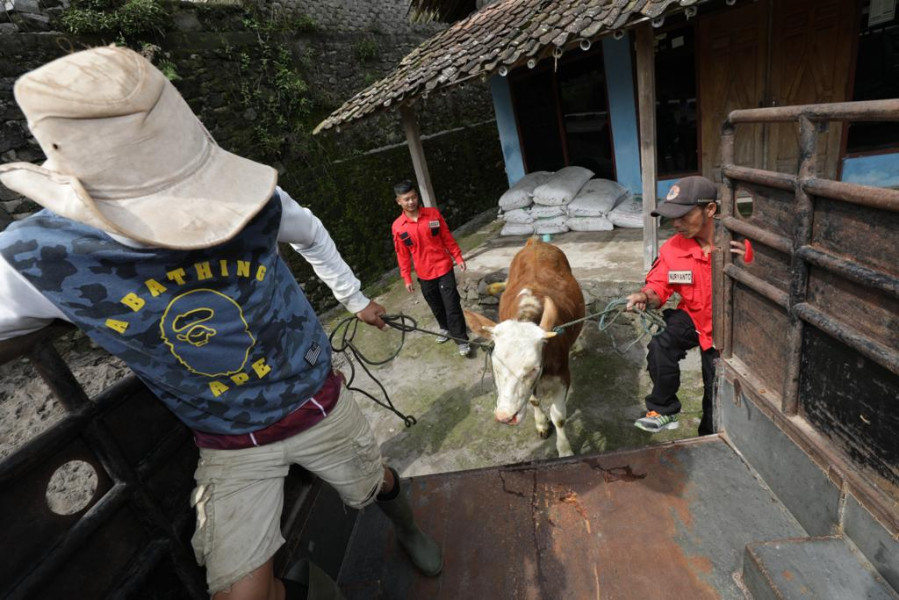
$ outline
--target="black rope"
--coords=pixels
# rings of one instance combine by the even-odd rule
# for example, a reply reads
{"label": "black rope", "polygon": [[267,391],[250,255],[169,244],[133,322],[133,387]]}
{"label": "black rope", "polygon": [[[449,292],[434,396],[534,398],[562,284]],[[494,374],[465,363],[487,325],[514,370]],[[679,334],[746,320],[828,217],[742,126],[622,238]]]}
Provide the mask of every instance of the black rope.
{"label": "black rope", "polygon": [[[430,331],[419,327],[415,319],[410,316],[402,314],[385,314],[380,316],[387,325],[401,332],[401,339],[397,349],[383,359],[376,360],[365,355],[354,342],[360,321],[356,316],[348,317],[339,322],[328,338],[334,352],[345,354],[350,367],[350,374],[346,384],[347,388],[363,394],[380,406],[389,410],[401,418],[407,428],[418,422],[414,416],[403,414],[394,406],[386,389],[368,367],[387,364],[398,356],[405,344],[406,334],[415,331],[437,336],[446,335],[447,338],[464,342],[487,349],[489,354],[492,344],[479,343],[453,337],[441,332]],[[366,390],[353,386],[356,374],[354,363],[358,363],[371,380],[380,388],[384,401],[380,400]]]}
{"label": "black rope", "polygon": [[[404,414],[395,408],[383,384],[374,375],[368,367],[382,365],[394,359],[402,349],[405,343],[406,331],[400,329],[402,335],[400,343],[396,350],[383,360],[375,360],[366,356],[354,343],[360,321],[357,317],[351,316],[340,321],[330,335],[329,340],[334,352],[342,353],[347,357],[350,368],[350,375],[346,383],[347,389],[362,393],[380,406],[389,410],[402,419],[406,428],[418,423],[414,416]],[[365,390],[352,385],[356,374],[354,362],[357,362],[370,379],[379,387],[384,397],[384,402]]]}
{"label": "black rope", "polygon": [[469,344],[487,349],[492,349],[492,343],[486,343],[476,342],[463,338],[454,337],[445,332],[428,330],[418,327],[417,321],[411,316],[400,313],[401,314],[389,314],[381,315],[382,320],[389,326],[402,332],[407,333],[415,331],[435,336],[444,336],[451,340]]}
{"label": "black rope", "polygon": [[431,331],[418,327],[417,321],[412,317],[401,313],[399,314],[389,314],[381,315],[382,320],[389,326],[405,333],[416,331],[436,336],[444,336],[449,339],[461,341],[468,344],[482,348],[484,351],[484,368],[482,369],[481,384],[483,386],[484,380],[492,358],[493,342],[484,343],[458,338],[448,335],[448,333]]}

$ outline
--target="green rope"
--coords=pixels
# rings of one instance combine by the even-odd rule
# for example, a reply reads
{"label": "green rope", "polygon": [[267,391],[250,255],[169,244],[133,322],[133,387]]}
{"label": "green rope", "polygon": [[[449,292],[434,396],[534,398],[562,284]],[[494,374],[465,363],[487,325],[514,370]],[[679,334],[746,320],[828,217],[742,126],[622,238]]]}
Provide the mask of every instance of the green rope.
{"label": "green rope", "polygon": [[[585,321],[599,317],[598,326],[599,331],[607,331],[611,326],[623,313],[627,312],[627,299],[622,298],[610,301],[603,310],[552,328],[555,333],[562,333],[566,328]],[[631,312],[635,313],[638,317],[642,333],[623,349],[619,349],[615,339],[609,331],[608,334],[612,341],[613,347],[622,354],[649,335],[653,336],[658,335],[667,327],[665,321],[657,311],[645,311],[634,307]]]}

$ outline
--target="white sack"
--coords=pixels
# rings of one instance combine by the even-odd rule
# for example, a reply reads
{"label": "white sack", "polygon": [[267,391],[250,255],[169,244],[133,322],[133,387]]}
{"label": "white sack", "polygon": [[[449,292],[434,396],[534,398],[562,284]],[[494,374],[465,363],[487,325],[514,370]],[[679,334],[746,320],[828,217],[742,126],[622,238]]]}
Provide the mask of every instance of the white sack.
{"label": "white sack", "polygon": [[615,226],[629,228],[643,228],[642,202],[641,198],[631,196],[621,203],[609,213],[608,218]]}
{"label": "white sack", "polygon": [[535,188],[533,194],[533,203],[551,206],[564,205],[570,203],[586,182],[592,178],[594,173],[588,169],[576,166],[569,166],[558,171],[544,183]]}
{"label": "white sack", "polygon": [[499,200],[499,206],[505,211],[526,207],[532,204],[532,200],[534,189],[545,182],[551,177],[552,173],[545,171],[536,171],[526,175],[502,195]]}
{"label": "white sack", "polygon": [[534,234],[550,234],[563,233],[570,230],[566,224],[567,217],[563,216],[543,219],[536,219],[534,223]]}
{"label": "white sack", "polygon": [[606,216],[596,216],[594,217],[569,217],[565,222],[571,231],[608,231],[613,229],[613,224]]}
{"label": "white sack", "polygon": [[526,235],[532,235],[534,232],[534,224],[512,223],[506,223],[503,227],[500,233],[501,236]]}
{"label": "white sack", "polygon": [[528,213],[534,218],[539,219],[553,218],[567,215],[563,206],[544,206],[535,204],[528,209]]}
{"label": "white sack", "polygon": [[515,209],[502,213],[502,219],[507,223],[511,223],[528,224],[533,222],[535,218],[528,209]]}
{"label": "white sack", "polygon": [[572,217],[587,217],[606,216],[620,202],[629,194],[628,190],[616,182],[603,179],[591,179],[583,187],[571,203],[567,205],[568,215]]}

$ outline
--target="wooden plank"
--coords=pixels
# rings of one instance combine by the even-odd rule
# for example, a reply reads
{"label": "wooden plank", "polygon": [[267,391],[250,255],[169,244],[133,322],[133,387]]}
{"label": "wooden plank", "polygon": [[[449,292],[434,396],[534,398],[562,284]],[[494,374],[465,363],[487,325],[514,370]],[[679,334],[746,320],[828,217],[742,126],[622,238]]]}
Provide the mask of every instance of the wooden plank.
{"label": "wooden plank", "polygon": [[412,160],[420,197],[424,206],[431,207],[437,207],[434,192],[422,144],[415,109],[408,105],[401,105],[400,110],[404,129]]}
{"label": "wooden plank", "polygon": [[658,251],[658,235],[656,218],[652,217],[651,213],[656,207],[657,172],[656,167],[656,123],[655,100],[654,45],[654,32],[648,20],[636,28],[636,64],[637,72],[638,110],[639,115],[643,204],[643,224],[644,270],[648,271]]}
{"label": "wooden plank", "polygon": [[[783,0],[773,3],[770,81],[770,106],[789,106],[816,103],[834,103],[846,100],[853,41],[856,35],[854,23],[858,22],[855,3],[841,0]],[[795,174],[799,165],[800,155],[797,143],[795,123],[769,124],[768,149],[769,170]],[[836,179],[842,128],[837,126],[821,133],[821,140],[816,150],[818,154],[818,173],[830,179]]]}
{"label": "wooden plank", "polygon": [[[764,97],[765,73],[767,62],[767,25],[768,5],[767,0],[737,6],[730,10],[714,13],[699,20],[697,24],[697,54],[702,58],[698,62],[698,73],[701,114],[701,171],[704,176],[719,182],[721,161],[719,153],[721,142],[721,126],[731,110],[754,108],[762,104]],[[763,128],[761,124],[743,125],[737,136],[732,154],[732,163],[738,165],[762,165]]]}
{"label": "wooden plank", "polygon": [[737,282],[734,287],[733,329],[732,352],[734,357],[739,358],[742,362],[765,387],[766,392],[783,396],[783,384],[786,373],[788,350],[784,334],[790,330],[790,322],[785,310],[762,295]]}
{"label": "wooden plank", "polygon": [[899,424],[899,414],[896,410],[896,400],[899,395],[899,375],[891,372],[814,327],[806,326],[801,370],[800,399],[801,414],[818,430],[850,457],[851,463],[892,498],[893,508],[899,496],[899,438],[895,433]]}

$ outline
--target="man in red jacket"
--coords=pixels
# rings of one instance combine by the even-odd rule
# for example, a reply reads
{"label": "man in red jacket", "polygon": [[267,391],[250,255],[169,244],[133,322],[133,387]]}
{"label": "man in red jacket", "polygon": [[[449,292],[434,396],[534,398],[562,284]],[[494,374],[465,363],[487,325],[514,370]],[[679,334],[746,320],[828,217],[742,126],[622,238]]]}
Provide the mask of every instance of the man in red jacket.
{"label": "man in red jacket", "polygon": [[[702,404],[703,413],[698,430],[700,436],[714,433],[712,394],[718,351],[712,343],[712,296],[711,253],[713,249],[714,225],[713,218],[717,211],[717,190],[715,184],[705,177],[691,176],[677,181],[670,190],[665,201],[651,215],[671,218],[677,233],[662,245],[658,256],[646,278],[646,283],[642,290],[627,297],[627,309],[659,308],[675,291],[682,297],[677,308],[663,311],[666,327],[664,331],[651,339],[648,349],[647,364],[653,387],[646,399],[647,414],[634,423],[637,428],[653,433],[677,428],[681,404],[677,396],[680,383],[679,363],[689,349],[700,346],[704,392]],[[743,255],[746,262],[752,261],[742,242],[732,242],[731,252]]]}
{"label": "man in red jacket", "polygon": [[407,180],[394,185],[396,200],[403,212],[392,224],[392,234],[400,272],[408,292],[413,293],[414,289],[411,277],[411,268],[413,263],[424,296],[442,332],[436,342],[443,343],[452,338],[458,346],[459,355],[467,357],[470,353],[470,347],[453,269],[454,261],[463,272],[466,268],[461,251],[440,213],[436,208],[420,206],[419,197],[411,182]]}

